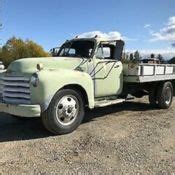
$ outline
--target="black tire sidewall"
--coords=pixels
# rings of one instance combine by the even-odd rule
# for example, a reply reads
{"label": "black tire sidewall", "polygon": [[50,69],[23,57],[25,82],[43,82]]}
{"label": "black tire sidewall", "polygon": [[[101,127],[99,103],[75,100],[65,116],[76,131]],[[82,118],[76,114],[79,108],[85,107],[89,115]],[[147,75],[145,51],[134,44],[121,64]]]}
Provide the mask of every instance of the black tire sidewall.
{"label": "black tire sidewall", "polygon": [[[166,82],[162,84],[161,84],[158,90],[158,98],[157,96],[158,100],[158,104],[160,108],[165,109],[169,108],[171,105],[173,98],[173,87],[171,82]],[[165,91],[167,87],[170,87],[171,91],[171,99],[169,104],[168,105],[165,101]]]}
{"label": "black tire sidewall", "polygon": [[[76,129],[79,126],[83,119],[84,115],[84,106],[81,93],[71,89],[63,89],[56,93],[51,102],[49,106],[50,117],[52,122],[52,131],[53,129],[56,133],[63,134],[69,133]],[[69,125],[63,125],[57,120],[56,113],[56,107],[60,99],[66,95],[71,95],[76,97],[78,101],[79,105],[79,109],[78,114],[74,122]]]}

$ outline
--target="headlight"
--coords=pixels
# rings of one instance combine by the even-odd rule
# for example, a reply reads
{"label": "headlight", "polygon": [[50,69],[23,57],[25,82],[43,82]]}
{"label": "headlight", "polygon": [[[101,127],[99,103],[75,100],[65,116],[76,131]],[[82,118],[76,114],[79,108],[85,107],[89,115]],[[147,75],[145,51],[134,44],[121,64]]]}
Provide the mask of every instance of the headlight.
{"label": "headlight", "polygon": [[31,78],[30,81],[30,82],[34,87],[38,87],[37,86],[39,82],[39,78],[37,73],[34,73]]}

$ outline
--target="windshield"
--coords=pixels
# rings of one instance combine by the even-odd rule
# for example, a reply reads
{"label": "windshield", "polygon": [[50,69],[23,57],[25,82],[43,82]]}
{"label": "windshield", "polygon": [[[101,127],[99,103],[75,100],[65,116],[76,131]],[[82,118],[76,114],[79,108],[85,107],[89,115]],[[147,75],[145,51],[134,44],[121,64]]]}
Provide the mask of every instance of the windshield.
{"label": "windshield", "polygon": [[77,57],[90,58],[92,55],[94,47],[94,42],[92,41],[86,41],[80,40],[82,41],[72,41],[64,43],[60,49],[58,53],[58,56],[75,57]]}

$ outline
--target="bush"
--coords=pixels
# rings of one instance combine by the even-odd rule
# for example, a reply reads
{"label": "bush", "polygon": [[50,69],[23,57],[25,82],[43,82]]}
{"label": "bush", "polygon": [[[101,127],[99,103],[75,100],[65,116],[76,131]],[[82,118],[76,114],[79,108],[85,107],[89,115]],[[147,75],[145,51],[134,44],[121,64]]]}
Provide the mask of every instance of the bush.
{"label": "bush", "polygon": [[46,57],[50,55],[46,52],[44,50],[41,46],[30,40],[25,40],[25,41],[20,38],[12,37],[4,44],[0,50],[0,60],[7,66],[12,62],[17,59],[23,58],[36,57]]}

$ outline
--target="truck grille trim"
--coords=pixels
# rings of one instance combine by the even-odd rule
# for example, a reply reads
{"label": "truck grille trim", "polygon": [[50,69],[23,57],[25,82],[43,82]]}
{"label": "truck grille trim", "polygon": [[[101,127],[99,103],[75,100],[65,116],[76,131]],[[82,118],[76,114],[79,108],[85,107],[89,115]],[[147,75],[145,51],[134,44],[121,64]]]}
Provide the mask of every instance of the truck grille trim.
{"label": "truck grille trim", "polygon": [[24,81],[25,83],[25,81],[29,82],[29,78],[18,76],[19,77],[15,76],[17,77],[3,77],[2,80],[9,81]]}
{"label": "truck grille trim", "polygon": [[8,104],[31,104],[30,86],[29,81],[30,83],[30,79],[26,77],[20,76],[7,76],[2,78],[2,85],[3,87],[2,91],[3,101]]}
{"label": "truck grille trim", "polygon": [[21,99],[19,98],[15,98],[3,97],[3,101],[5,101],[5,103],[12,104],[31,104],[29,100]]}
{"label": "truck grille trim", "polygon": [[30,99],[30,94],[18,93],[4,92],[3,95],[5,97],[13,97],[11,98],[15,97],[13,98],[19,98]]}
{"label": "truck grille trim", "polygon": [[3,91],[6,92],[19,92],[20,91],[22,93],[30,93],[30,92],[29,88],[19,87],[14,87],[6,86],[5,90]]}
{"label": "truck grille trim", "polygon": [[3,82],[2,85],[7,86],[12,86],[21,87],[25,87],[29,88],[30,87],[28,83],[18,82]]}

